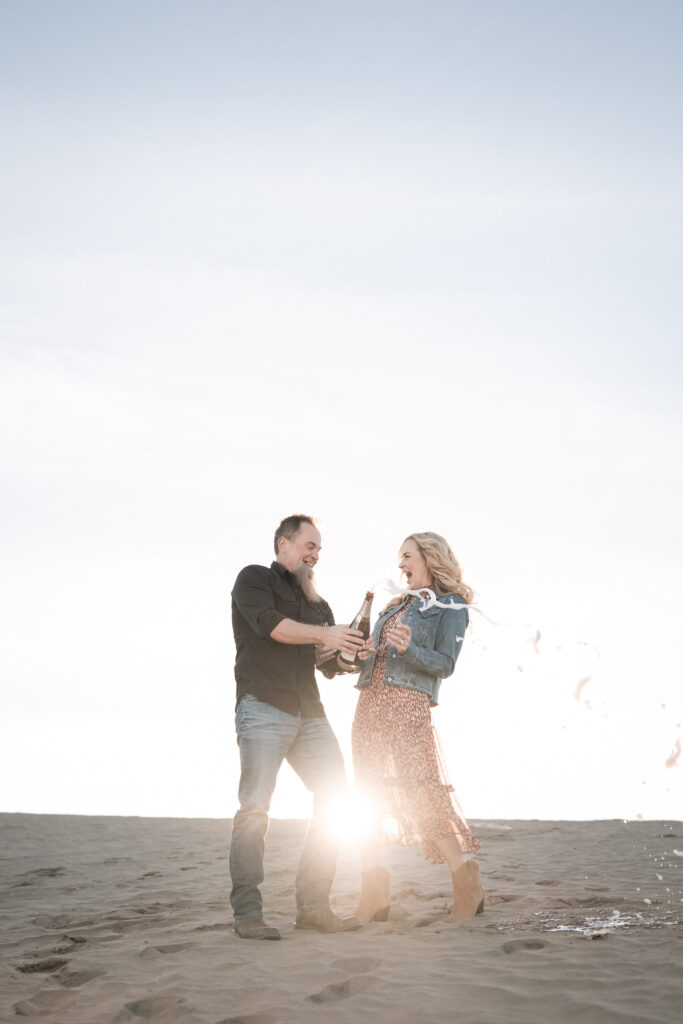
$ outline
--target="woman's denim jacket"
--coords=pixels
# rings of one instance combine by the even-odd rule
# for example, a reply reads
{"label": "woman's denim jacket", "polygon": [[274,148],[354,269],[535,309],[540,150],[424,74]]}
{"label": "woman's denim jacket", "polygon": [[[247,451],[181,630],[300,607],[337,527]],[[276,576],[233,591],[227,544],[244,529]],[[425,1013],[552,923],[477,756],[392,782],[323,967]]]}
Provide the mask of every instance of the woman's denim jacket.
{"label": "woman's denim jacket", "polygon": [[[461,648],[469,618],[467,608],[450,610],[440,607],[423,608],[423,602],[417,596],[405,613],[402,622],[411,628],[411,642],[405,654],[401,655],[395,646],[389,646],[387,660],[382,681],[389,685],[415,690],[428,695],[432,705],[436,705],[442,679],[452,674]],[[389,618],[406,605],[408,596],[399,603],[387,608],[380,614],[372,634],[375,646],[377,646],[382,628]],[[374,654],[361,664],[360,674],[356,687],[361,690],[370,684],[375,658]],[[437,596],[441,603],[465,604],[459,594]]]}

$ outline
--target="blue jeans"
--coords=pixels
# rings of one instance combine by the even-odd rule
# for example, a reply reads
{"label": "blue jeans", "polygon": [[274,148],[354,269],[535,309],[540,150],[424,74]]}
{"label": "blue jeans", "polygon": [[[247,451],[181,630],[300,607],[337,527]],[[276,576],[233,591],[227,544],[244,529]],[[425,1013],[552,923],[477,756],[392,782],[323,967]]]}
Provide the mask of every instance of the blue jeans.
{"label": "blue jeans", "polygon": [[248,694],[240,700],[235,718],[241,765],[239,792],[240,808],[234,817],[229,862],[232,885],[230,899],[235,919],[262,915],[262,899],[259,887],[263,880],[263,860],[270,802],[282,760],[286,759],[314,796],[314,807],[296,877],[296,901],[298,910],[309,910],[329,905],[329,894],[335,873],[339,843],[325,827],[323,816],[327,802],[345,791],[346,783],[343,760],[337,740],[326,718],[304,718],[290,715]]}

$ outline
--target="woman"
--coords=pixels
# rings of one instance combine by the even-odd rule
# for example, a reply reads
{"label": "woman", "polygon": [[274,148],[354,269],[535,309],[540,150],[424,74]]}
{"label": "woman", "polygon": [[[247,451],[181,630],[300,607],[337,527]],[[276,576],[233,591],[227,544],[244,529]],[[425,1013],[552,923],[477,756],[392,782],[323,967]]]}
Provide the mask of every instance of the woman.
{"label": "woman", "polygon": [[475,854],[479,847],[464,818],[445,775],[435,731],[431,722],[430,707],[436,705],[442,678],[452,675],[469,619],[467,608],[447,609],[444,604],[466,605],[472,601],[472,590],[463,582],[460,567],[446,540],[434,532],[410,534],[400,549],[399,566],[409,591],[431,588],[440,604],[430,606],[415,594],[395,598],[381,613],[372,634],[358,656],[362,664],[357,686],[360,691],[352,732],[353,759],[356,784],[372,803],[378,832],[363,850],[362,894],[357,914],[363,921],[386,920],[389,912],[389,873],[380,865],[381,821],[390,821],[395,833],[393,839],[407,845],[422,844],[426,860],[448,864],[452,877],[454,904],[449,920],[460,920],[483,912],[483,893],[476,861],[464,859],[464,854]]}

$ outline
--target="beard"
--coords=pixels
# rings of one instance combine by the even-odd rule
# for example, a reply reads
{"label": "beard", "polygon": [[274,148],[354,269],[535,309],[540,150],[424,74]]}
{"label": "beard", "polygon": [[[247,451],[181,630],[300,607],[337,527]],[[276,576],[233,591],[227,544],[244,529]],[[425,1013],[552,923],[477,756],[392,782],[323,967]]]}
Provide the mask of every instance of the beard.
{"label": "beard", "polygon": [[295,578],[306,599],[311,603],[318,603],[323,600],[316,590],[314,570],[303,561],[293,572]]}

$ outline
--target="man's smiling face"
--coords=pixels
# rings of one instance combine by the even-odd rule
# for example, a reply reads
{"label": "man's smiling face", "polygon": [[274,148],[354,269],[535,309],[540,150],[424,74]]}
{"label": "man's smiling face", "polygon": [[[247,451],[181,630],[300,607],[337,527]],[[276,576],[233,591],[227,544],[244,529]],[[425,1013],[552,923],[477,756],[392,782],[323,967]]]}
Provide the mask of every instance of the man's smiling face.
{"label": "man's smiling face", "polygon": [[278,544],[278,550],[277,561],[292,573],[304,562],[312,570],[318,561],[321,544],[321,536],[316,527],[309,523],[304,522],[296,533],[290,538],[280,537]]}

